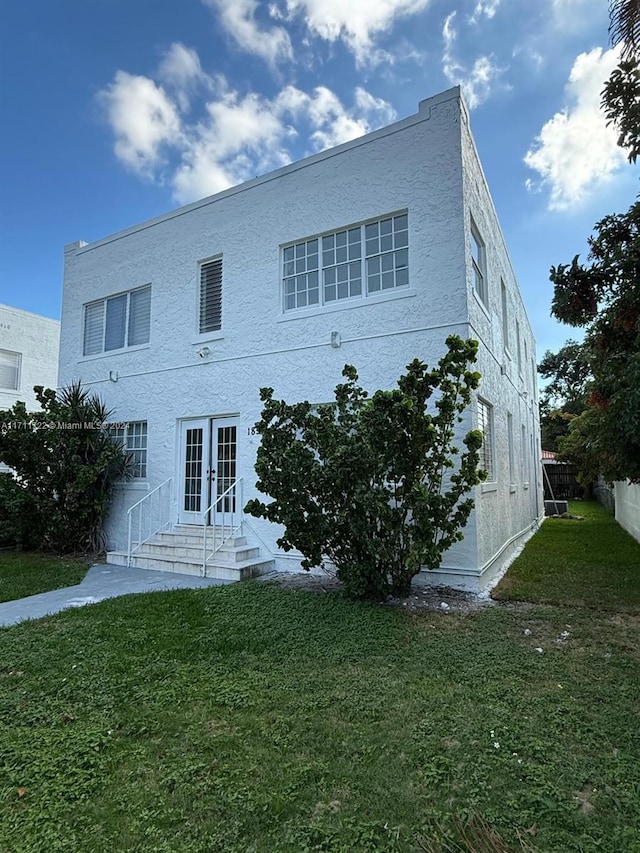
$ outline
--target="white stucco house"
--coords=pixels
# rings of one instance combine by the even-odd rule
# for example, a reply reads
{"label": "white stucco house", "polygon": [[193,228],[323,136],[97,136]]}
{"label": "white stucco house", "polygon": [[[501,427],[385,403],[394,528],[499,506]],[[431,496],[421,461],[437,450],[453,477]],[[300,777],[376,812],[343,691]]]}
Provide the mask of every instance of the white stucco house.
{"label": "white stucco house", "polygon": [[0,304],[0,410],[11,408],[16,402],[23,401],[28,411],[40,410],[33,391],[35,384],[50,388],[57,388],[60,329],[60,323],[55,320],[23,310]]}
{"label": "white stucco house", "polygon": [[258,439],[253,426],[260,413],[259,386],[272,386],[277,397],[318,403],[331,400],[345,362],[355,365],[366,389],[391,388],[413,357],[435,364],[444,351],[448,333],[479,340],[478,368],[484,377],[476,404],[468,410],[463,429],[480,428],[484,431],[483,461],[490,479],[476,489],[476,508],[466,527],[464,541],[448,551],[438,572],[423,571],[418,580],[476,589],[488,580],[537,526],[543,510],[536,388],[535,343],[469,126],[468,112],[457,87],[421,102],[416,115],[91,244],[79,242],[66,246],[59,383],[79,379],[101,395],[119,423],[119,434],[136,459],[136,478],[118,488],[107,528],[111,561],[188,572],[234,577],[271,567],[299,571],[299,556],[277,549],[279,530],[267,522],[242,516],[241,507],[256,493],[254,465]]}

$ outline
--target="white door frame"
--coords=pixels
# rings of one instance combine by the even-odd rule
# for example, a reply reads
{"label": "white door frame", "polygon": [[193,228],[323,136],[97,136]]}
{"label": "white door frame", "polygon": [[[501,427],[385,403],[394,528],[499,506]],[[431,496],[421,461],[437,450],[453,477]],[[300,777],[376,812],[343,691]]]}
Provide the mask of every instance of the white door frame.
{"label": "white door frame", "polygon": [[239,419],[235,417],[208,417],[180,420],[178,425],[179,441],[179,466],[177,474],[178,523],[202,525],[204,521],[203,513],[211,504],[217,493],[222,494],[237,477],[237,448]]}

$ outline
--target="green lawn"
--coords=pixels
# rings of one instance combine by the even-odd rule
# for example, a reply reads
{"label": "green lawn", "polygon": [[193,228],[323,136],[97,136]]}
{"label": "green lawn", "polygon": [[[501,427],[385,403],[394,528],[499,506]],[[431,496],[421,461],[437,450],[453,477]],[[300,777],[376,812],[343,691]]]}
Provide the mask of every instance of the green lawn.
{"label": "green lawn", "polygon": [[640,692],[640,616],[575,609],[489,607],[473,614],[432,613],[414,617],[392,608],[348,603],[338,596],[288,591],[256,582],[226,587],[129,596],[0,631],[0,850],[4,853],[229,853],[375,853],[468,850],[441,843],[456,817],[477,814],[517,850],[518,830],[538,853],[637,853],[640,849]]}
{"label": "green lawn", "polygon": [[493,597],[498,600],[523,601],[593,607],[611,610],[637,610],[640,606],[640,544],[619,526],[611,513],[593,501],[576,501],[569,504],[570,513],[586,517],[582,521],[548,518],[543,524],[539,532],[529,541],[521,555],[514,561],[507,574],[493,591]]}
{"label": "green lawn", "polygon": [[0,552],[0,603],[78,584],[82,581],[89,567],[86,560],[59,557],[43,554],[19,552]]}

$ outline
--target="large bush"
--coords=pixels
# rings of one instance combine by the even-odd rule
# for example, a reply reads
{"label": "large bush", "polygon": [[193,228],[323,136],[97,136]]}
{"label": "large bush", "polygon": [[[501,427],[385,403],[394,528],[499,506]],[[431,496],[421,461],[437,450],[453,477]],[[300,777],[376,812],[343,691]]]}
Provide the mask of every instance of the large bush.
{"label": "large bush", "polygon": [[284,525],[286,531],[277,543],[286,551],[296,548],[304,555],[302,566],[307,569],[330,560],[349,597],[382,600],[390,594],[406,594],[421,567],[438,568],[445,550],[463,538],[462,530],[474,505],[471,497],[464,497],[485,475],[477,470],[481,433],[472,430],[463,438],[464,452],[454,445],[456,429],[481,377],[467,368],[475,361],[477,343],[452,336],[447,339],[448,351],[433,371],[417,359],[411,363],[393,391],[377,391],[371,398],[358,386],[356,369],[347,365],[342,373],[347,381],[335,389],[335,402],[312,407],[308,401],[290,405],[273,397],[273,389],[261,388],[263,411],[256,428],[262,438],[256,459],[257,488],[273,499],[267,503],[254,499],[247,504],[245,512]]}
{"label": "large bush", "polygon": [[107,427],[110,414],[97,396],[88,393],[77,383],[59,392],[37,386],[34,390],[42,411],[27,412],[24,403],[18,402],[9,410],[0,412],[0,460],[13,469],[14,475],[3,475],[0,482],[0,536],[5,544],[13,544],[19,547],[37,547],[63,553],[97,551],[103,547],[102,526],[113,483],[127,475],[130,463],[121,445],[113,441]]}

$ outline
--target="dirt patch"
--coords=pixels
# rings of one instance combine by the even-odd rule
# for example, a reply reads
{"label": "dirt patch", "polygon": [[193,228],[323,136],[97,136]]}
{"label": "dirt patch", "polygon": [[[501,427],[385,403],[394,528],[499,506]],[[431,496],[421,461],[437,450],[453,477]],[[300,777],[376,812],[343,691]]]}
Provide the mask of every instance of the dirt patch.
{"label": "dirt patch", "polygon": [[[489,607],[498,606],[498,603],[489,598],[443,586],[415,588],[408,597],[396,597],[388,599],[386,605],[403,609],[413,613],[432,611],[470,612]],[[296,590],[305,590],[323,593],[341,591],[342,585],[334,576],[303,573],[274,572],[273,571],[259,577],[259,581],[278,583],[283,589]]]}

